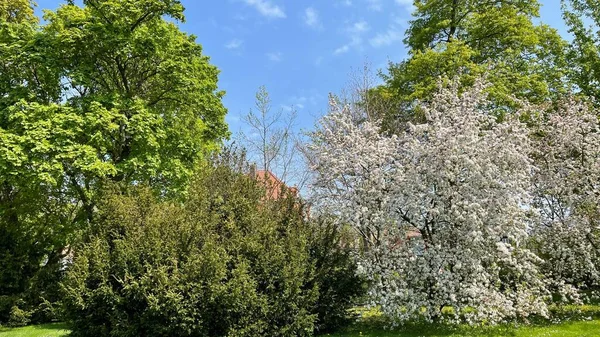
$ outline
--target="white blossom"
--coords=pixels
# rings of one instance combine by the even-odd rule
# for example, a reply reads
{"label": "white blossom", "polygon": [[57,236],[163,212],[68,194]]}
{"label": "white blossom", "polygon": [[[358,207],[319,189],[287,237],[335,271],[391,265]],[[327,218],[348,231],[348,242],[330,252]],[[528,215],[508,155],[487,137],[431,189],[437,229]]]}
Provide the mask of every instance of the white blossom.
{"label": "white blossom", "polygon": [[600,286],[600,131],[597,116],[589,110],[588,106],[574,100],[566,101],[557,111],[545,112],[538,117],[534,138],[536,151],[534,156],[538,169],[535,175],[535,203],[540,215],[540,220],[535,232],[535,240],[540,254],[546,260],[544,272],[559,285],[568,284],[580,288]]}
{"label": "white blossom", "polygon": [[[420,107],[428,120],[425,124],[411,125],[397,135],[383,135],[377,123],[366,121],[359,123],[351,117],[350,109],[332,101],[330,110],[312,136],[311,154],[316,174],[314,184],[315,195],[322,207],[336,214],[359,232],[363,251],[361,268],[372,282],[371,296],[373,305],[377,305],[398,323],[415,318],[459,320],[469,322],[499,322],[516,317],[523,318],[532,314],[547,315],[548,290],[538,267],[540,260],[526,245],[529,235],[533,164],[529,155],[533,151],[528,128],[518,120],[519,115],[509,116],[501,122],[484,108],[488,105],[483,91],[484,85],[480,81],[472,89],[459,96],[457,86],[441,90],[430,103]],[[450,314],[442,315],[442,308],[451,308]]]}

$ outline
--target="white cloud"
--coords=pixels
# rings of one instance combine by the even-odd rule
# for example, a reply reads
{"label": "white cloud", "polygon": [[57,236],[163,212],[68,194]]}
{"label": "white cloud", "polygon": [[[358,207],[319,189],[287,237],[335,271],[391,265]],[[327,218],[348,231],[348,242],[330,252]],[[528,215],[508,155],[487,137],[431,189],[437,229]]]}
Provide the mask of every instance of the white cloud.
{"label": "white cloud", "polygon": [[346,6],[352,6],[353,4],[351,0],[343,0],[341,1],[337,1],[336,4]]}
{"label": "white cloud", "polygon": [[273,4],[268,0],[243,0],[246,4],[254,7],[258,12],[264,16],[271,18],[286,18],[286,15],[282,8],[278,6]]}
{"label": "white cloud", "polygon": [[373,11],[382,11],[383,7],[382,1],[380,0],[366,0],[368,4],[368,8]]}
{"label": "white cloud", "polygon": [[270,61],[276,62],[280,62],[282,60],[283,54],[280,52],[269,52],[271,53],[267,53],[266,55]]}
{"label": "white cloud", "polygon": [[338,55],[343,54],[347,52],[352,48],[356,48],[361,49],[362,47],[363,40],[361,37],[357,36],[352,36],[351,41],[348,43],[338,48],[334,51],[334,55]]}
{"label": "white cloud", "polygon": [[300,110],[305,108],[306,104],[310,103],[308,98],[305,96],[298,96],[294,95],[289,97],[286,100],[287,104],[282,104],[281,106],[284,110],[289,111],[296,110],[294,111]]}
{"label": "white cloud", "polygon": [[347,27],[346,30],[352,34],[360,34],[365,32],[369,30],[370,28],[369,24],[366,21],[362,20],[357,22],[356,22]]}
{"label": "white cloud", "polygon": [[350,42],[347,43],[334,50],[333,54],[338,55],[346,53],[353,48],[361,49],[363,44],[363,34],[371,29],[366,21],[362,20],[350,24],[345,27],[344,31],[348,34],[350,38]]}
{"label": "white cloud", "polygon": [[349,51],[350,49],[350,44],[346,44],[338,48],[334,51],[334,55],[338,55],[343,54]]}
{"label": "white cloud", "polygon": [[369,42],[373,47],[377,47],[388,46],[396,42],[402,41],[404,35],[402,30],[394,26],[390,26],[388,30],[382,33],[378,33],[375,37],[371,38]]}
{"label": "white cloud", "polygon": [[225,48],[230,49],[236,49],[240,47],[243,43],[243,41],[238,39],[233,39],[233,40],[226,44],[225,47]]}
{"label": "white cloud", "polygon": [[297,106],[304,106],[303,103],[306,103],[308,99],[307,98],[306,96],[292,96],[291,95],[290,100],[296,103],[293,103]]}
{"label": "white cloud", "polygon": [[410,13],[415,12],[413,11],[417,8],[413,5],[413,0],[395,0],[396,4],[397,4],[403,7]]}
{"label": "white cloud", "polygon": [[303,16],[304,22],[306,25],[312,28],[317,29],[322,27],[319,17],[319,15],[317,11],[313,8],[311,7],[307,7],[309,8],[306,8]]}
{"label": "white cloud", "polygon": [[239,115],[226,114],[226,118],[229,124],[230,123],[236,123],[240,122],[241,118]]}
{"label": "white cloud", "polygon": [[282,104],[281,107],[284,111],[288,112],[300,110],[304,108],[304,105],[302,104],[294,104],[290,105]]}

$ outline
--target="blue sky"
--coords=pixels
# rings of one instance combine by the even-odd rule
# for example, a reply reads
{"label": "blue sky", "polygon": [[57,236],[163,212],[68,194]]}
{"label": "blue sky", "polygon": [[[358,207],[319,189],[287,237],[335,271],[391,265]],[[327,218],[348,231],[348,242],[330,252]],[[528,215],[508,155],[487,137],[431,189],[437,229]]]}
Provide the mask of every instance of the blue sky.
{"label": "blue sky", "polygon": [[[274,109],[288,109],[293,105],[298,112],[300,128],[309,129],[314,123],[315,117],[321,115],[327,108],[327,96],[329,92],[338,92],[346,86],[352,75],[367,62],[375,70],[386,66],[388,60],[398,62],[407,55],[402,40],[410,16],[412,0],[214,0],[210,1],[182,0],[185,7],[186,22],[181,25],[182,30],[195,35],[213,64],[217,65],[221,71],[219,87],[227,92],[224,102],[229,111],[227,118],[231,131],[235,133],[241,129],[240,117],[248,112],[254,105],[254,95],[259,86],[265,85],[271,96]],[[566,36],[566,31],[560,15],[559,0],[542,0],[541,20],[556,28]],[[37,0],[38,10],[55,8],[65,1],[53,0]]]}

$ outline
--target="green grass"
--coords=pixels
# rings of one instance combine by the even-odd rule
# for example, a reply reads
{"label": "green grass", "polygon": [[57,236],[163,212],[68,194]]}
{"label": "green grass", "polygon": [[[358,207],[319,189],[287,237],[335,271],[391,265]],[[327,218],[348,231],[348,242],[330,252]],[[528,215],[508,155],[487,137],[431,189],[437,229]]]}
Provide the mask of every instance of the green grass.
{"label": "green grass", "polygon": [[369,327],[368,325],[357,325],[347,331],[323,336],[340,337],[596,337],[600,336],[600,320],[569,322],[554,325],[538,326],[524,326],[520,327],[506,326],[483,328],[453,327],[433,326],[429,325],[415,326],[408,326],[391,331],[380,328]]}
{"label": "green grass", "polygon": [[65,324],[56,323],[54,324],[47,324],[30,326],[19,328],[4,328],[0,327],[0,337],[58,337],[67,336],[69,332]]}
{"label": "green grass", "polygon": [[[323,335],[333,337],[596,337],[600,336],[600,317],[592,320],[582,321],[568,321],[558,324],[531,325],[525,326],[505,325],[493,327],[478,328],[423,325],[408,325],[391,331],[383,328],[380,320],[368,320],[358,323],[342,332]],[[65,324],[56,323],[18,328],[0,328],[0,337],[62,337],[67,336],[69,332]]]}
{"label": "green grass", "polygon": [[383,329],[387,324],[380,311],[376,309],[357,308],[352,311],[362,317],[356,324],[342,332],[323,335],[334,337],[600,337],[600,305],[567,305],[558,307],[553,306],[551,310],[554,317],[561,317],[562,322],[558,324],[552,324],[546,320],[539,319],[530,325],[509,324],[497,326],[479,327],[457,326],[422,324],[409,324],[393,330]]}

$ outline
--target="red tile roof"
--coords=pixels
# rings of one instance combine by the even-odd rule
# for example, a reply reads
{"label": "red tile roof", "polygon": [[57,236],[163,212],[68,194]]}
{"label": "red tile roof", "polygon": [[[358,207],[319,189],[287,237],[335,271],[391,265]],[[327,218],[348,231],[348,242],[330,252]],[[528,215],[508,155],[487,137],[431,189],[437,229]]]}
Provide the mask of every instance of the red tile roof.
{"label": "red tile roof", "polygon": [[283,191],[286,189],[295,196],[298,192],[296,187],[289,187],[285,185],[285,183],[275,176],[272,172],[263,170],[256,170],[255,175],[257,180],[265,183],[266,188],[267,192],[267,198],[274,200],[276,200],[280,198]]}

